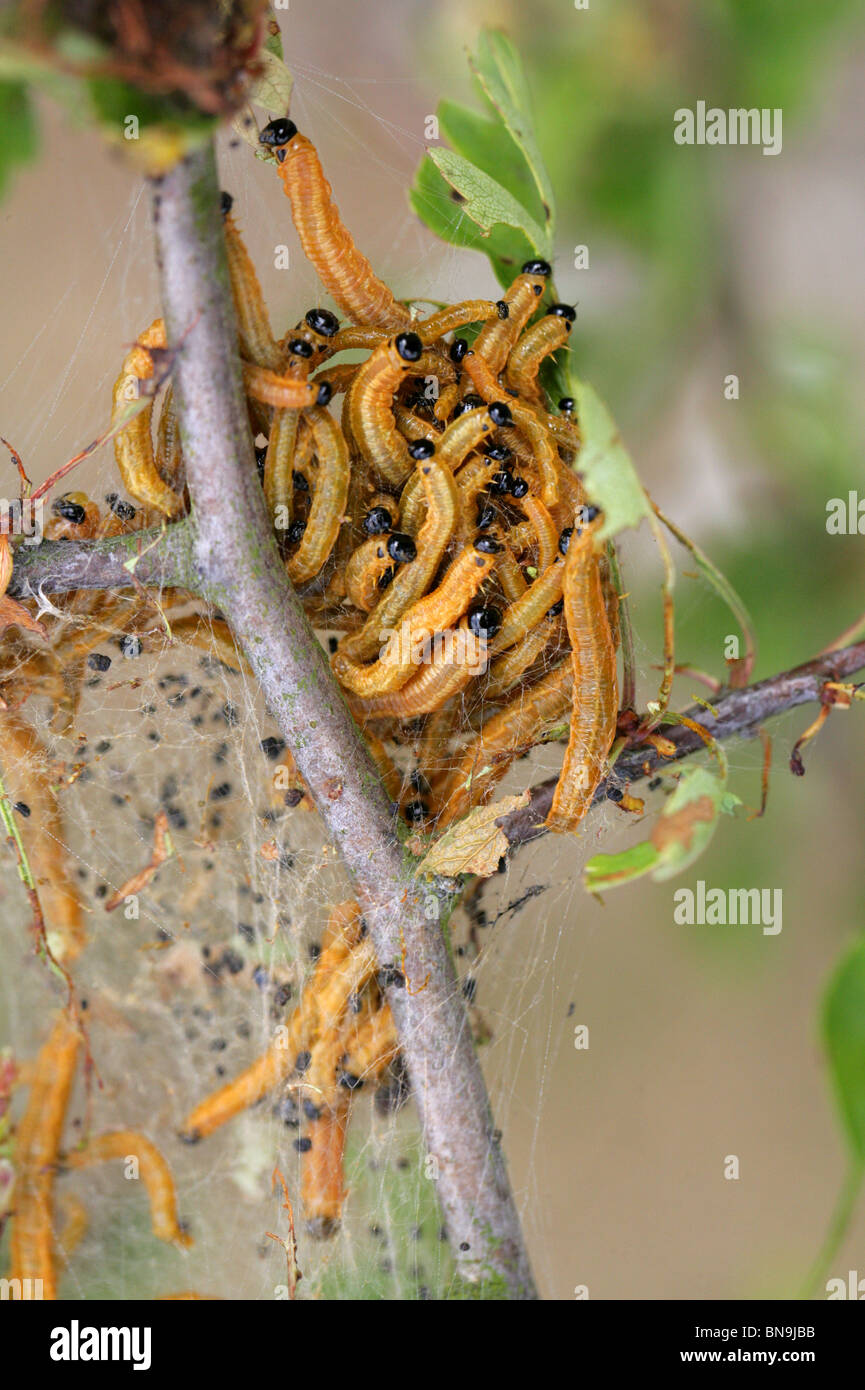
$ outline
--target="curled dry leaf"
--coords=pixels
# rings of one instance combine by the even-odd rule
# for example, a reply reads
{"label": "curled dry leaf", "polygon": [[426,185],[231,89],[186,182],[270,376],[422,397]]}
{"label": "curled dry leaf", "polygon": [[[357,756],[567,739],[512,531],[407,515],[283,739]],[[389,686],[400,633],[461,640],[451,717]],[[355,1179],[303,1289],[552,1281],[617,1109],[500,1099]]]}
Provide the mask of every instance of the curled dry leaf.
{"label": "curled dry leaf", "polygon": [[489,805],[475,809],[446,832],[432,847],[416,870],[417,874],[436,874],[451,877],[472,873],[486,878],[496,872],[500,861],[508,852],[509,844],[500,824],[501,820],[513,812],[529,805],[529,796],[526,791],[520,795],[507,797]]}

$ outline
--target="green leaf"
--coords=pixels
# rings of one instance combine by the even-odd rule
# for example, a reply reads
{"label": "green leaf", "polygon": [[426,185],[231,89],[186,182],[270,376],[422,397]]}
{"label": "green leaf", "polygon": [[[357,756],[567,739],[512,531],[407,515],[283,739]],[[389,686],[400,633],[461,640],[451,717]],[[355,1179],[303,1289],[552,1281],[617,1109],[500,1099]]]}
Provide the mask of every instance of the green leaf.
{"label": "green leaf", "polygon": [[589,497],[604,512],[604,524],[600,534],[605,539],[610,539],[624,529],[639,525],[642,520],[652,515],[651,506],[617,428],[605,404],[590,385],[573,376],[569,376],[570,390],[566,393],[574,397],[583,442],[578,456],[579,466]]}
{"label": "green leaf", "polygon": [[472,70],[489,103],[498,113],[509,135],[522,152],[533,177],[541,203],[544,227],[548,246],[552,244],[555,222],[555,206],[552,185],[535,138],[531,116],[531,99],[519,54],[510,39],[500,31],[481,31],[477,55],[469,58]]}
{"label": "green leaf", "polygon": [[677,875],[701,855],[712,838],[720,815],[733,813],[741,800],[726,789],[725,779],[709,769],[697,766],[684,771],[652,829],[650,839],[618,855],[595,855],[585,866],[584,881],[589,891],[602,892],[650,872],[654,881],[663,881]]}
{"label": "green leaf", "polygon": [[822,1012],[823,1035],[833,1084],[848,1141],[855,1159],[861,1164],[865,1163],[865,937],[859,937],[843,958],[829,982],[824,998]]}
{"label": "green leaf", "polygon": [[469,108],[458,103],[442,100],[437,111],[440,134],[456,151],[480,169],[494,171],[498,180],[537,221],[543,220],[543,210],[530,169],[521,151],[505,128],[499,122],[487,119]]}
{"label": "green leaf", "polygon": [[19,81],[2,81],[0,85],[0,183],[0,197],[4,193],[8,182],[15,167],[27,163],[35,157],[38,144],[37,130],[29,94],[24,83]]}
{"label": "green leaf", "polygon": [[454,151],[435,146],[427,154],[447,182],[457,193],[462,201],[463,210],[485,236],[499,223],[522,231],[531,245],[537,248],[539,254],[548,256],[553,253],[549,235],[503,185]]}
{"label": "green leaf", "polygon": [[454,199],[454,191],[440,173],[431,159],[427,155],[419,166],[409,198],[413,210],[434,233],[452,245],[476,250],[488,256],[499,284],[506,287],[512,282],[522,263],[535,253],[535,248],[522,231],[503,225],[495,226],[486,237],[468,217],[460,198]]}
{"label": "green leaf", "polygon": [[641,842],[617,854],[596,855],[587,862],[584,871],[584,882],[587,889],[592,892],[598,893],[623,884],[643,876],[655,866],[659,858],[657,849],[649,842]]}

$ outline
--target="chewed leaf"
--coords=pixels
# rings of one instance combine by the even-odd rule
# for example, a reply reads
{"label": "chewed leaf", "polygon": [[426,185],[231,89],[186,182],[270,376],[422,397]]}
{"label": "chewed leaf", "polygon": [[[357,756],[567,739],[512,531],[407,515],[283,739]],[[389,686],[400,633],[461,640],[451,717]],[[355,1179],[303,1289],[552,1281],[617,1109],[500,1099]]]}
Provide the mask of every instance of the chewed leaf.
{"label": "chewed leaf", "polygon": [[865,937],[860,937],[841,961],[830,981],[824,998],[822,1014],[823,1034],[834,1088],[848,1140],[855,1158],[860,1164],[865,1162]]}
{"label": "chewed leaf", "polygon": [[502,224],[494,227],[486,236],[466,213],[462,198],[439,172],[428,154],[420,164],[409,196],[412,208],[426,225],[437,235],[452,245],[473,249],[488,256],[500,285],[507,287],[513,280],[523,262],[538,252],[523,231]]}
{"label": "chewed leaf", "polygon": [[433,147],[428,151],[429,157],[447,182],[459,196],[465,213],[486,236],[499,223],[521,231],[540,254],[549,256],[552,252],[549,234],[508,191],[504,186],[455,152],[441,147]]}
{"label": "chewed leaf", "polygon": [[643,519],[652,516],[652,508],[617,428],[605,404],[589,384],[571,376],[571,394],[575,399],[583,443],[579,455],[579,466],[589,498],[604,511],[604,523],[599,536],[608,540],[625,529],[639,525]]}
{"label": "chewed leaf", "polygon": [[587,862],[584,871],[584,884],[590,892],[599,893],[641,877],[651,870],[658,861],[658,852],[651,843],[642,842],[617,854],[595,856]]}
{"label": "chewed leaf", "polygon": [[439,104],[437,112],[441,136],[461,155],[482,170],[494,170],[499,182],[538,220],[543,220],[543,211],[532,174],[521,151],[505,127],[499,121],[491,120],[458,103],[444,100]]}
{"label": "chewed leaf", "polygon": [[471,874],[487,877],[495,873],[502,857],[508,853],[509,841],[496,821],[529,804],[528,792],[521,795],[508,797],[487,806],[477,808],[443,834],[428,853],[416,870],[417,874],[438,874],[450,877]]}
{"label": "chewed leaf", "polygon": [[520,149],[531,173],[541,205],[547,242],[552,243],[555,223],[555,211],[552,185],[536,141],[530,114],[531,100],[521,60],[511,40],[503,33],[496,31],[483,31],[480,36],[477,54],[470,58],[472,70],[490,106],[496,110],[512,140]]}
{"label": "chewed leaf", "polygon": [[587,863],[583,878],[590,891],[599,892],[650,872],[654,881],[663,881],[678,874],[701,855],[713,836],[720,814],[732,814],[741,801],[736,795],[728,791],[723,778],[707,768],[693,767],[683,773],[675,790],[666,803],[653,828],[649,840],[619,855],[596,855]]}
{"label": "chewed leaf", "polygon": [[263,70],[250,92],[250,101],[271,113],[283,114],[288,110],[293,84],[293,77],[280,56],[264,47],[259,55],[259,62]]}
{"label": "chewed leaf", "polygon": [[284,55],[281,33],[274,12],[274,8],[271,4],[268,8],[266,27],[266,36],[263,43],[263,50],[282,60]]}

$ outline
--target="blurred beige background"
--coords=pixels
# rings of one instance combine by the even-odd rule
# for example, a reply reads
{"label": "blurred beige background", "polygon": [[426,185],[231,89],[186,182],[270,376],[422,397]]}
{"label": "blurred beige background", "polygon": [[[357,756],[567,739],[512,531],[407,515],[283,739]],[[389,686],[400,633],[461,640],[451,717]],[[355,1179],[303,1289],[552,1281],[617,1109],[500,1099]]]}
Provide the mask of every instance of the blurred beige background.
{"label": "blurred beige background", "polygon": [[[591,822],[579,843],[547,840],[523,850],[483,898],[491,919],[533,884],[546,890],[481,935],[481,960],[462,959],[478,982],[477,1005],[493,1036],[482,1053],[542,1293],[563,1300],[584,1283],[593,1299],[783,1297],[797,1288],[822,1237],[846,1168],[815,1024],[822,987],[842,948],[863,925],[863,711],[836,714],[806,757],[807,777],[793,780],[786,767],[790,746],[813,712],[801,711],[774,724],[775,765],[766,817],[724,822],[709,852],[681,883],[783,889],[784,931],[772,938],[752,927],[676,927],[672,884],[635,883],[597,904],[582,891],[579,869],[592,851],[618,849],[646,832],[613,809]],[[824,499],[862,485],[863,264],[862,31],[842,27],[825,42],[806,111],[785,125],[783,155],[770,161],[755,151],[695,152],[713,160],[711,242],[691,247],[697,297],[703,260],[721,268],[728,289],[689,321],[671,292],[653,321],[637,309],[644,274],[638,252],[581,207],[581,187],[562,186],[559,291],[581,305],[575,344],[581,372],[603,389],[650,491],[732,573],[750,605],[762,643],[758,677],[809,658],[862,608],[862,539],[826,537]],[[467,96],[462,48],[485,22],[503,23],[525,47],[532,89],[542,93],[548,64],[579,81],[585,38],[575,26],[604,22],[565,3],[530,7],[470,0],[379,0],[374,6],[294,1],[282,21],[287,60],[297,77],[291,116],[315,140],[344,215],[361,246],[398,292],[451,300],[493,291],[486,261],[438,244],[408,211],[406,191],[424,146],[424,119],[441,95]],[[0,426],[39,481],[106,425],[112,384],[125,348],[158,311],[147,198],[136,172],[46,105],[40,162],[19,174],[1,209],[4,331],[0,348]],[[320,298],[314,277],[302,261],[279,184],[245,147],[223,142],[222,171],[280,329]],[[198,1273],[273,1215],[262,1199],[252,1215],[225,1205],[229,1140],[203,1176],[204,1153],[178,1157],[216,1226],[200,1244]],[[700,584],[679,578],[680,659],[719,672],[730,619]],[[659,568],[648,544],[629,537],[622,548],[635,604],[643,699],[657,681]],[[682,5],[610,6],[628,43],[608,54],[608,88],[628,65],[651,65],[660,34],[687,23]],[[812,412],[801,419],[768,389],[776,347],[797,340],[806,324],[816,340],[795,357],[788,386],[794,403],[817,389]],[[28,964],[32,1001],[6,981],[5,1006],[15,1038],[39,1036],[43,988]],[[759,801],[759,748],[730,747],[733,788],[751,808]],[[831,1273],[865,1272],[865,1203]],[[109,817],[87,810],[87,829],[116,863],[126,852]],[[745,394],[768,401],[764,416],[723,400],[721,380],[740,371]],[[245,1274],[240,1253],[233,1296],[269,1296],[257,1266]],[[79,484],[101,495],[111,484],[111,460],[102,452]],[[670,112],[684,102],[675,66],[662,68]],[[591,240],[591,270],[571,270],[570,247]],[[774,420],[796,431],[805,461],[800,467]],[[274,246],[290,245],[291,273],[273,269]],[[8,861],[3,894],[11,921],[17,887]],[[112,1200],[120,1185],[97,1173],[92,1191]],[[179,727],[169,760],[195,756]],[[183,1038],[159,1033],[167,1067]],[[100,954],[103,965],[125,949],[118,931]],[[589,1051],[574,1050],[574,1025],[590,1027]],[[202,934],[216,893],[191,913]],[[740,1180],[724,1180],[725,1156],[740,1158]],[[696,687],[683,678],[676,693],[684,705]],[[616,372],[618,331],[628,379]],[[561,141],[574,126],[560,105]],[[118,1296],[136,1285],[125,1265]],[[137,1082],[136,1099],[152,1104],[146,1082]],[[192,1282],[197,1266],[168,1282]],[[587,345],[598,341],[597,373]]]}

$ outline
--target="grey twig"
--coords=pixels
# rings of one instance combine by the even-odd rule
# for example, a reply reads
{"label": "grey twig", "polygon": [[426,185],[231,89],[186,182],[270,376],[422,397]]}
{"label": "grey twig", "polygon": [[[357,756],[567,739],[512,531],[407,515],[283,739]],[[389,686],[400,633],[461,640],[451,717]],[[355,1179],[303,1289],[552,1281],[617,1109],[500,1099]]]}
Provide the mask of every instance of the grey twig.
{"label": "grey twig", "polygon": [[133,586],[136,580],[145,586],[192,589],[196,581],[193,568],[190,526],[185,520],[165,527],[129,533],[100,541],[78,541],[66,540],[44,541],[40,545],[18,544],[14,551],[14,568],[7,592],[14,598],[30,597],[41,592],[59,594],[81,589],[110,590]]}
{"label": "grey twig", "polygon": [[[824,682],[845,679],[865,667],[865,641],[820,656],[796,668],[741,689],[735,689],[710,699],[714,714],[702,706],[693,706],[685,713],[718,741],[751,736],[765,721],[791,708],[820,700]],[[675,755],[662,758],[649,744],[628,749],[617,759],[612,774],[598,785],[593,803],[609,799],[611,791],[620,792],[624,787],[661,772],[671,764],[705,748],[703,739],[685,724],[661,725],[656,731],[676,745]],[[502,819],[500,823],[512,849],[548,833],[544,825],[558,779],[554,777],[531,788],[529,805]]]}
{"label": "grey twig", "polygon": [[264,696],[350,874],[388,985],[387,994],[408,1068],[448,1234],[461,1276],[476,1282],[488,1279],[505,1298],[535,1298],[531,1271],[464,1005],[442,929],[452,899],[447,888],[424,889],[413,875],[414,864],[397,836],[393,809],[277,553],[257,477],[235,345],[236,333],[225,256],[214,155],[209,144],[177,166],[154,187],[154,211],[163,303],[169,341],[180,345],[173,375],[192,510],[190,523],[194,589],[219,607],[243,647]]}

